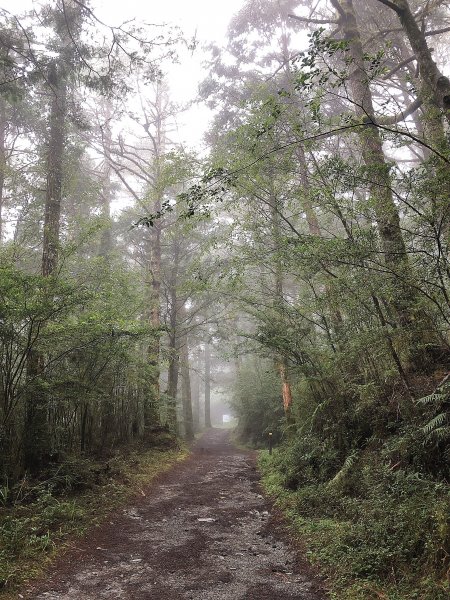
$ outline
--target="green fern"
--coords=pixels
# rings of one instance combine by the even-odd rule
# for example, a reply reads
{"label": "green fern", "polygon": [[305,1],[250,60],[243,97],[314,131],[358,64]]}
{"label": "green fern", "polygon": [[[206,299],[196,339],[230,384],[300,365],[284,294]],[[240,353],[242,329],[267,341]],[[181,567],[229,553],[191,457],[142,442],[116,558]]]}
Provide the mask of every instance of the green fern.
{"label": "green fern", "polygon": [[437,392],[433,392],[433,393],[417,400],[417,404],[424,404],[441,403],[445,401],[447,399],[448,395],[445,393]]}
{"label": "green fern", "polygon": [[431,434],[436,440],[436,441],[440,443],[443,442],[450,440],[450,429],[449,425],[444,427],[440,427],[432,431]]}
{"label": "green fern", "polygon": [[442,440],[450,440],[450,426],[446,426],[446,427],[441,428],[439,434],[442,438]]}
{"label": "green fern", "polygon": [[328,485],[336,485],[340,483],[347,475],[352,468],[355,464],[357,460],[358,456],[358,452],[354,452],[348,456],[345,460],[342,467],[338,472],[328,483]]}
{"label": "green fern", "polygon": [[442,425],[447,422],[447,413],[440,413],[428,422],[422,429],[425,434],[429,435],[436,432],[438,428],[442,428]]}
{"label": "green fern", "polygon": [[10,498],[10,488],[7,480],[6,483],[1,486],[0,487],[0,505],[6,505],[8,502]]}
{"label": "green fern", "polygon": [[423,434],[429,438],[432,438],[437,444],[450,440],[449,412],[444,404],[448,402],[450,394],[449,385],[447,381],[432,393],[416,401],[418,404],[430,406],[431,405],[435,405],[435,410],[439,412],[422,427]]}

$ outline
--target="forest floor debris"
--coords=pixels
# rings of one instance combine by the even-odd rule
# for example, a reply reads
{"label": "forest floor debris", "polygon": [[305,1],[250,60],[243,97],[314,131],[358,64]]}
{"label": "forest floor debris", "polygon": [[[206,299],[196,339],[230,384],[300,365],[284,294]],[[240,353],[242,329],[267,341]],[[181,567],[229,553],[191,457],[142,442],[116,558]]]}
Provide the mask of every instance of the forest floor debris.
{"label": "forest floor debris", "polygon": [[260,493],[254,454],[236,449],[229,441],[229,431],[209,430],[201,439],[201,449],[194,450],[190,458],[163,476],[159,483],[146,492],[146,497],[138,497],[132,506],[113,517],[113,525],[106,521],[67,555],[59,560],[45,579],[25,591],[26,600],[98,600],[104,598],[143,600],[154,598],[161,600],[322,600],[326,597],[321,581],[315,577],[305,561],[289,546],[268,510],[267,503]]}

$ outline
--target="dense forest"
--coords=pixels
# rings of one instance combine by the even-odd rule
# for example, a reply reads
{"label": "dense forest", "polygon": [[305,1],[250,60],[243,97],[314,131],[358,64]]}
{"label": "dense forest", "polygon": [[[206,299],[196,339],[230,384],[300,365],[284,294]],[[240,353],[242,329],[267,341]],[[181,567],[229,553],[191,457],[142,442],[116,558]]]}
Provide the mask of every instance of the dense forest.
{"label": "dense forest", "polygon": [[[277,446],[272,456],[262,453],[261,468],[269,491],[278,496],[312,548],[315,558],[333,573],[339,565],[337,598],[447,599],[450,587],[450,244],[450,98],[449,63],[450,2],[443,0],[246,0],[228,25],[226,41],[204,47],[205,69],[195,102],[207,107],[212,117],[205,135],[206,149],[192,150],[172,140],[182,109],[171,98],[169,66],[199,46],[176,27],[126,22],[118,27],[98,17],[94,0],[54,0],[18,14],[0,10],[0,500],[6,508],[23,500],[24,482],[50,480],[67,461],[102,457],[139,442],[151,445],[166,434],[193,440],[195,434],[223,416],[213,405],[226,397],[237,420],[238,441],[262,448],[270,431]],[[379,581],[390,591],[377,593]]]}

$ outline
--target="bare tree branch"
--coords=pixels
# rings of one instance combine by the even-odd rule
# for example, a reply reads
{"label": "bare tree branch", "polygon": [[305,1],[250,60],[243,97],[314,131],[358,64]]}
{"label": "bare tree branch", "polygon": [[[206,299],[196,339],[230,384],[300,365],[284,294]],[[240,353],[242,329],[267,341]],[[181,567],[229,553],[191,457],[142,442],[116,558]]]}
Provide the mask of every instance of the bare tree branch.
{"label": "bare tree branch", "polygon": [[316,19],[307,17],[303,17],[293,14],[288,14],[288,17],[299,21],[311,24],[338,24],[338,20],[324,19]]}
{"label": "bare tree branch", "polygon": [[377,120],[377,123],[381,125],[391,125],[396,124],[405,120],[410,115],[414,113],[422,105],[422,101],[418,98],[410,104],[407,108],[396,115],[381,118]]}
{"label": "bare tree branch", "polygon": [[390,0],[378,0],[378,2],[379,2],[395,11],[398,15],[400,15],[402,11],[401,10],[395,3]]}
{"label": "bare tree branch", "polygon": [[396,73],[411,62],[416,59],[416,55],[414,54],[409,57],[398,64],[389,71],[383,76],[383,80],[387,80],[389,79]]}

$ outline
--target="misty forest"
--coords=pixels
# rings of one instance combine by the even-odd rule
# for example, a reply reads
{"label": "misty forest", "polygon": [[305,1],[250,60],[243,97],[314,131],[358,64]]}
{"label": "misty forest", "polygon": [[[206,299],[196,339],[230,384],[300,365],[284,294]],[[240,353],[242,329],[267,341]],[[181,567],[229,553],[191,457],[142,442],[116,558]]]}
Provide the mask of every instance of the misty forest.
{"label": "misty forest", "polygon": [[[41,0],[0,11],[0,597],[79,600],[99,598],[238,599],[445,600],[450,592],[450,0],[242,0],[223,25],[226,37],[209,42],[148,12],[148,22],[126,12],[122,20],[99,11],[95,0]],[[66,583],[57,580],[62,556],[66,569],[81,569],[70,553],[79,544],[91,552],[108,549],[108,538],[129,527],[146,528],[152,558],[132,546],[135,571],[108,571],[93,590],[92,576],[66,570]],[[173,75],[198,54],[202,65],[195,96],[183,104],[172,96]],[[268,529],[250,541],[225,519],[236,513],[236,524],[251,518]],[[300,553],[300,563],[280,568],[284,560],[258,548],[265,542],[269,552]],[[177,135],[182,122],[201,133],[199,145]],[[247,517],[235,511],[241,491],[247,490]],[[171,508],[191,515],[184,526],[168,515]],[[221,568],[207,567],[221,542]],[[174,574],[158,583],[159,571],[171,563]],[[165,471],[169,484],[148,483]],[[277,531],[272,510],[284,524],[284,534]],[[201,555],[198,528],[207,531]],[[208,4],[192,1],[193,15]],[[187,580],[197,568],[196,587]],[[165,526],[171,541],[160,541]],[[192,488],[202,468],[204,479]]]}

